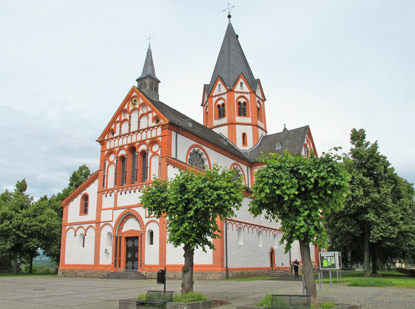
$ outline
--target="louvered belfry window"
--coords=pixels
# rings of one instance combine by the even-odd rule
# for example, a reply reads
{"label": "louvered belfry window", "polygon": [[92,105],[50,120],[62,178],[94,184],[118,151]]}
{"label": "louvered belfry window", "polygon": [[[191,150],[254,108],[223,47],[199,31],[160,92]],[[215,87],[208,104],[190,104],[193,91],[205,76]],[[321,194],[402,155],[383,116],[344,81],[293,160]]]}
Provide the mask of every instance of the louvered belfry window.
{"label": "louvered belfry window", "polygon": [[225,116],[225,106],[224,104],[220,104],[217,106],[218,110],[218,116],[219,120],[220,118],[224,118]]}
{"label": "louvered belfry window", "polygon": [[246,102],[238,102],[238,116],[245,116],[247,115],[246,108]]}

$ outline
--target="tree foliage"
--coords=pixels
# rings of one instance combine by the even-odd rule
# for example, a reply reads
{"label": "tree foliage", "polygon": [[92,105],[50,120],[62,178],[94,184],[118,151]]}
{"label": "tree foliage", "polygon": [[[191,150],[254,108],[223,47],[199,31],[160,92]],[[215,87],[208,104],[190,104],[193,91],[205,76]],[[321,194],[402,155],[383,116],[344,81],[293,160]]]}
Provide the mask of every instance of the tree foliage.
{"label": "tree foliage", "polygon": [[415,221],[414,190],[411,184],[397,175],[387,158],[379,152],[378,142],[371,143],[366,140],[365,129],[352,129],[350,139],[352,146],[350,152],[344,159],[345,167],[351,175],[350,187],[351,193],[346,200],[344,209],[337,213],[329,214],[328,219],[331,243],[331,248],[341,251],[346,264],[359,263],[363,262],[366,275],[369,275],[369,256],[372,261],[372,272],[376,273],[379,263],[383,264],[399,258],[411,259],[415,249]]}
{"label": "tree foliage", "polygon": [[167,216],[168,223],[167,227],[168,235],[168,241],[175,246],[184,246],[185,265],[182,270],[183,277],[182,292],[188,292],[193,290],[193,257],[195,249],[201,248],[206,252],[206,247],[210,248],[214,247],[212,240],[221,236],[218,221],[234,215],[234,210],[240,208],[243,197],[243,188],[240,179],[235,179],[236,171],[223,169],[216,165],[211,169],[200,173],[192,170],[182,171],[172,180],[163,180],[155,179],[150,186],[146,187],[140,201],[148,211],[150,215],[154,215],[158,218]]}
{"label": "tree foliage", "polygon": [[38,255],[38,249],[42,248],[46,254],[57,262],[59,261],[61,235],[62,221],[62,209],[61,202],[81,184],[89,177],[89,169],[84,165],[72,174],[69,182],[69,186],[60,193],[53,195],[49,198],[45,196],[36,201],[26,193],[27,187],[26,180],[18,181],[13,192],[6,191],[0,195],[0,271],[17,272],[19,263],[30,263],[30,273],[32,268],[32,259]]}
{"label": "tree foliage", "polygon": [[309,247],[309,242],[323,247],[327,245],[326,215],[341,208],[347,193],[349,176],[342,163],[338,162],[339,157],[331,154],[324,154],[320,157],[312,156],[307,158],[285,152],[284,155],[271,154],[267,157],[263,157],[259,160],[266,165],[255,173],[255,183],[252,189],[254,197],[251,203],[250,210],[255,216],[264,212],[268,217],[281,222],[281,228],[283,235],[281,242],[286,241],[286,251],[288,251],[295,240],[299,240],[307,293],[313,297],[313,301],[317,303],[317,294],[315,286]]}

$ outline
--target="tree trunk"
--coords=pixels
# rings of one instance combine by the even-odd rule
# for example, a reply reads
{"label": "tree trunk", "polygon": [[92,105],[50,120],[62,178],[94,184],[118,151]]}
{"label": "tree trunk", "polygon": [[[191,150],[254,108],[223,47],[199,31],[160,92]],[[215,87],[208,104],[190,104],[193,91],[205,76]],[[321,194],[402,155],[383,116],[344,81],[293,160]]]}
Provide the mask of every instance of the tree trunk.
{"label": "tree trunk", "polygon": [[33,257],[31,254],[30,258],[29,273],[32,274],[33,261]]}
{"label": "tree trunk", "polygon": [[186,245],[184,247],[184,254],[185,264],[182,269],[182,288],[181,293],[187,293],[191,291],[193,291],[193,283],[194,285],[193,276],[193,266],[194,250],[191,249],[190,246]]}
{"label": "tree trunk", "polygon": [[364,275],[365,277],[369,277],[370,275],[370,259],[369,240],[369,226],[367,222],[366,222],[364,226],[364,269]]}
{"label": "tree trunk", "polygon": [[11,260],[11,273],[13,274],[17,274],[18,272],[18,263],[16,258],[14,256]]}
{"label": "tree trunk", "polygon": [[376,246],[377,245],[373,244],[371,246],[371,255],[372,267],[372,271],[371,275],[377,275],[377,267],[378,269],[377,262],[377,255]]}
{"label": "tree trunk", "polygon": [[318,307],[319,305],[317,297],[317,293],[315,281],[314,279],[313,268],[311,260],[309,244],[307,241],[303,241],[299,240],[303,269],[303,273],[305,284],[306,294],[311,296],[311,303]]}

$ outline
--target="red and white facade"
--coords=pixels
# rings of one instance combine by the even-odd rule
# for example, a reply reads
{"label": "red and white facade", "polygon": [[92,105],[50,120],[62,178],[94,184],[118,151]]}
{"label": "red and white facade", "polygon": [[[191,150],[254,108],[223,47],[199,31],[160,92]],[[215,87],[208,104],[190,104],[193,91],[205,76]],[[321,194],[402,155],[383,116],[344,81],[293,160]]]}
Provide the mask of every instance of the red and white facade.
{"label": "red and white facade", "polygon": [[[138,202],[143,188],[155,178],[173,178],[179,170],[197,167],[210,168],[215,162],[224,167],[238,169],[248,188],[254,183],[254,172],[259,166],[253,153],[275,138],[274,149],[281,152],[291,135],[298,139],[299,149],[298,154],[307,155],[311,150],[317,153],[308,127],[283,132],[267,137],[265,106],[265,97],[259,80],[252,82],[252,77],[242,71],[232,85],[218,76],[205,88],[202,101],[203,126],[158,100],[158,80],[155,76],[150,48],[142,75],[137,79],[138,85],[131,88],[97,141],[101,146],[99,170],[94,174],[62,203],[64,209],[62,229],[60,273],[64,275],[78,275],[99,276],[109,272],[130,270],[142,272],[148,276],[154,276],[157,270],[166,267],[169,276],[179,276],[183,265],[183,248],[176,248],[167,241],[166,218],[152,218]],[[298,244],[294,244],[289,254],[284,252],[285,246],[280,241],[282,234],[279,223],[269,221],[262,216],[255,218],[248,211],[251,196],[247,191],[241,208],[234,217],[220,223],[222,237],[214,240],[215,250],[195,250],[195,276],[206,278],[224,278],[227,269],[231,276],[266,273],[273,268],[289,268],[290,262],[296,259],[301,260]],[[312,256],[316,261],[317,250],[312,246]],[[234,35],[228,26],[227,35]]]}

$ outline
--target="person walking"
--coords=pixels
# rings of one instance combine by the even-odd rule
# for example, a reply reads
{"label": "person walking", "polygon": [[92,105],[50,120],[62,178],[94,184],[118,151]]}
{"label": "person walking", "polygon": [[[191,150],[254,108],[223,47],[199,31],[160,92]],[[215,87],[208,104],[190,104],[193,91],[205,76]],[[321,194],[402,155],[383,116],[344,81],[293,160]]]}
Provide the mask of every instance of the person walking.
{"label": "person walking", "polygon": [[299,263],[297,259],[295,259],[294,263],[293,261],[293,266],[295,274],[295,278],[298,278],[299,276],[298,272],[299,268]]}

